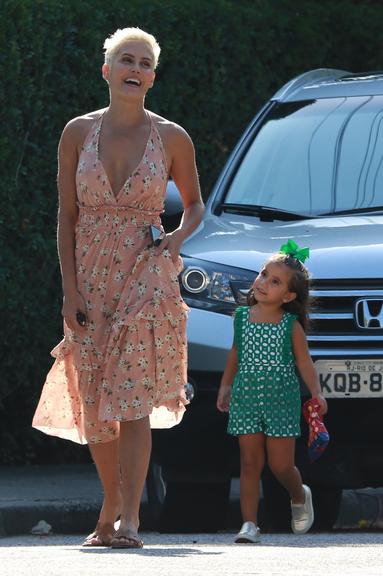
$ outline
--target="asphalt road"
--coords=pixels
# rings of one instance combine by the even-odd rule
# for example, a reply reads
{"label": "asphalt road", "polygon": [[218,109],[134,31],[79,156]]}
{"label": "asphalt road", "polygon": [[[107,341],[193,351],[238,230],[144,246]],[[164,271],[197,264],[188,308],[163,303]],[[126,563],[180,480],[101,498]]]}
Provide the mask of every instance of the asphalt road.
{"label": "asphalt road", "polygon": [[312,534],[301,536],[290,534],[265,534],[258,545],[232,545],[233,533],[184,535],[144,533],[145,547],[141,550],[84,549],[80,546],[83,536],[6,537],[0,540],[0,576],[76,576],[80,574],[86,576],[115,576],[119,574],[135,576],[244,576],[248,575],[289,576],[383,576],[383,533],[348,533]]}

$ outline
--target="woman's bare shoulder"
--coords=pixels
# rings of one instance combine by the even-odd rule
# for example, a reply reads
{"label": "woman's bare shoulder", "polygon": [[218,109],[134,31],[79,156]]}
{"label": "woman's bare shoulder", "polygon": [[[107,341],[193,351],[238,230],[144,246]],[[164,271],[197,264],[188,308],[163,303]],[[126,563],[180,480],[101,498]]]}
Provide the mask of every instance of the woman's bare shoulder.
{"label": "woman's bare shoulder", "polygon": [[94,123],[103,113],[105,109],[101,109],[74,118],[69,121],[64,128],[62,135],[62,138],[68,141],[78,144],[79,142],[83,142],[91,127]]}
{"label": "woman's bare shoulder", "polygon": [[190,137],[184,128],[178,124],[167,119],[157,114],[150,112],[151,117],[160,133],[162,139],[170,143],[179,143],[183,141],[191,141]]}

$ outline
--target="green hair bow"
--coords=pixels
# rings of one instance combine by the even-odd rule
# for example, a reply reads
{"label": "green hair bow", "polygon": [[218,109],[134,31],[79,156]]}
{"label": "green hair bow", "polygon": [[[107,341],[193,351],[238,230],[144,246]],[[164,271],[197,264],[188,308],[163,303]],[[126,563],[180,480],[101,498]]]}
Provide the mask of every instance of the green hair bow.
{"label": "green hair bow", "polygon": [[287,243],[282,245],[280,249],[280,253],[284,253],[287,254],[303,263],[309,256],[309,247],[302,248],[298,248],[300,247],[290,238]]}

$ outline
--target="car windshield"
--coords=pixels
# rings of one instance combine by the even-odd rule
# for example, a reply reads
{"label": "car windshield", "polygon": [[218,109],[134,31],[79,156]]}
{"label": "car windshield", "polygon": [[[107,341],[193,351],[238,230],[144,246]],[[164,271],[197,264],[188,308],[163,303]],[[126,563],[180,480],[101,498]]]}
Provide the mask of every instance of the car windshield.
{"label": "car windshield", "polygon": [[340,212],[344,213],[380,209],[383,205],[383,96],[364,96],[320,99],[276,104],[267,115],[241,162],[225,198],[225,203],[265,206],[302,214],[315,216]]}

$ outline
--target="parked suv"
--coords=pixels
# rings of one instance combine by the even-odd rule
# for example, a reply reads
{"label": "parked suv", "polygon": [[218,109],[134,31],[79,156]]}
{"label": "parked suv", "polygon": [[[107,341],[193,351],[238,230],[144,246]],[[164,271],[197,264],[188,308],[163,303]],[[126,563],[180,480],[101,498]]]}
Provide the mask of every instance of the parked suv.
{"label": "parked suv", "polygon": [[[164,518],[165,527],[207,529],[224,527],[230,477],[239,474],[237,442],[226,434],[226,417],[215,409],[217,389],[233,336],[233,311],[246,301],[246,293],[265,260],[290,238],[310,249],[310,258],[307,262],[312,278],[313,307],[308,338],[310,349],[329,408],[326,421],[331,437],[329,448],[315,464],[308,463],[305,427],[302,423],[303,436],[297,443],[297,461],[305,481],[312,486],[317,512],[317,527],[330,526],[335,519],[342,489],[383,485],[383,460],[381,418],[383,408],[383,73],[353,74],[342,70],[320,69],[305,73],[284,85],[255,116],[229,158],[208,201],[203,222],[183,246],[184,269],[180,277],[183,296],[190,309],[188,327],[190,379],[197,393],[180,427],[154,434],[155,455],[162,468],[167,487]],[[287,495],[266,472],[263,477],[264,503],[264,522],[273,528],[287,526],[289,514]],[[302,387],[303,398],[309,393]]]}

